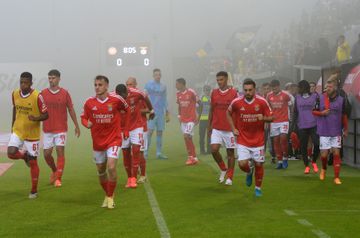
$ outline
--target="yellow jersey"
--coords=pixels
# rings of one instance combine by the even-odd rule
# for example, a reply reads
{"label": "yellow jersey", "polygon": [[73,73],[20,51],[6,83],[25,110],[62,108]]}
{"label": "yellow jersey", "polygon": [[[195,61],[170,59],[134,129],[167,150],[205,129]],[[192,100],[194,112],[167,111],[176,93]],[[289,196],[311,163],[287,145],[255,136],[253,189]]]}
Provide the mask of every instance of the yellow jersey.
{"label": "yellow jersey", "polygon": [[12,128],[12,132],[16,134],[21,140],[26,140],[33,141],[40,140],[40,121],[33,121],[29,120],[28,116],[32,115],[36,117],[40,116],[41,113],[44,113],[48,110],[41,95],[38,91],[32,90],[27,96],[23,96],[20,89],[16,89],[18,90],[13,91],[12,97],[13,101],[13,106],[15,107],[16,113],[15,120]]}

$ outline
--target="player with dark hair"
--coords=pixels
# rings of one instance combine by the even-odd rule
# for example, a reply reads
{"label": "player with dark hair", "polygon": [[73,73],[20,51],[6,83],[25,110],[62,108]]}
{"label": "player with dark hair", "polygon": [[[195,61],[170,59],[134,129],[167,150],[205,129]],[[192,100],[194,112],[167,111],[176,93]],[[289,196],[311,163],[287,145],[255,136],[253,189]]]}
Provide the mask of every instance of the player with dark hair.
{"label": "player with dark hair", "polygon": [[288,143],[289,121],[289,116],[290,114],[289,107],[293,105],[293,98],[290,94],[285,91],[280,89],[280,81],[276,79],[273,79],[270,84],[272,91],[267,96],[267,100],[272,108],[273,114],[273,120],[270,125],[270,136],[273,137],[273,141],[275,152],[278,162],[277,169],[288,168]]}
{"label": "player with dark hair", "polygon": [[[178,105],[178,119],[181,124],[181,128],[184,138],[185,144],[188,154],[188,158],[185,165],[194,165],[198,163],[198,159],[196,155],[195,146],[192,138],[194,134],[194,128],[199,122],[200,116],[202,112],[202,104],[195,91],[191,89],[186,87],[186,82],[184,78],[180,78],[176,80],[176,88],[178,91],[176,95],[177,100],[176,101]],[[196,106],[197,102],[199,105],[199,113],[197,116],[196,110]]]}
{"label": "player with dark hair", "polygon": [[[80,130],[70,94],[67,90],[59,86],[60,78],[60,72],[55,69],[49,71],[48,76],[49,84],[49,88],[44,89],[41,93],[47,105],[48,109],[49,119],[43,122],[44,142],[44,157],[48,165],[52,171],[50,178],[50,184],[54,184],[56,188],[62,186],[62,178],[65,162],[65,147],[67,139],[67,132],[68,128],[67,119],[67,113],[68,111],[75,126],[75,136],[80,137]],[[52,153],[54,146],[57,154],[57,164],[55,165],[54,159]]]}
{"label": "player with dark hair", "polygon": [[[211,135],[211,149],[212,155],[215,161],[218,165],[221,171],[220,172],[219,182],[222,183],[225,181],[225,176],[227,176],[225,184],[228,185],[232,185],[234,170],[235,161],[234,150],[236,146],[235,143],[235,138],[230,125],[226,119],[226,112],[228,108],[231,103],[238,95],[236,90],[232,88],[228,85],[228,74],[224,71],[219,71],[216,76],[216,80],[219,88],[213,90],[211,94],[211,101],[209,113],[209,125],[208,130]],[[219,151],[222,144],[224,144],[226,148],[228,163],[228,168],[227,168]]]}
{"label": "player with dark hair", "polygon": [[[37,161],[39,154],[40,128],[40,122],[48,119],[47,107],[41,94],[36,90],[31,88],[32,84],[32,74],[28,72],[23,72],[20,77],[20,89],[13,91],[12,96],[13,107],[12,128],[12,132],[7,150],[7,154],[9,158],[14,160],[23,159],[30,168],[32,187],[28,198],[33,199],[37,197],[37,189],[39,173],[39,169]],[[19,151],[24,145],[25,152]]]}
{"label": "player with dark hair", "polygon": [[256,95],[256,83],[251,79],[249,78],[244,80],[243,86],[244,96],[234,99],[228,108],[226,116],[234,134],[237,138],[237,148],[238,160],[240,169],[247,173],[246,180],[246,185],[250,187],[252,183],[253,170],[250,166],[250,160],[253,160],[255,164],[255,195],[258,197],[262,195],[261,187],[264,173],[263,163],[265,162],[265,153],[264,149],[265,143],[265,138],[264,123],[272,121],[272,113],[269,105],[263,97]]}
{"label": "player with dark hair", "polygon": [[[106,194],[102,207],[106,207],[112,210],[115,206],[114,199],[114,193],[117,182],[117,174],[116,167],[122,142],[121,131],[121,121],[125,120],[124,138],[126,139],[129,134],[126,129],[128,124],[130,109],[124,98],[118,95],[108,93],[109,81],[106,76],[99,75],[94,79],[94,84],[96,96],[88,98],[85,102],[83,112],[81,116],[81,122],[83,126],[91,130],[91,134],[93,143],[93,150],[94,160],[96,165],[100,183]],[[121,86],[121,84],[118,88],[123,92],[122,95],[126,97],[126,85]],[[123,115],[119,112],[125,111]]]}
{"label": "player with dark hair", "polygon": [[311,163],[314,172],[317,173],[318,169],[316,162],[317,158],[319,154],[319,139],[316,133],[316,119],[312,112],[315,105],[319,97],[317,93],[310,93],[310,84],[305,80],[303,80],[298,83],[299,93],[295,98],[293,118],[293,132],[297,131],[300,141],[300,149],[302,157],[305,167],[304,173],[308,175],[310,171],[308,153],[308,143],[310,137],[314,146],[313,151],[313,157]]}

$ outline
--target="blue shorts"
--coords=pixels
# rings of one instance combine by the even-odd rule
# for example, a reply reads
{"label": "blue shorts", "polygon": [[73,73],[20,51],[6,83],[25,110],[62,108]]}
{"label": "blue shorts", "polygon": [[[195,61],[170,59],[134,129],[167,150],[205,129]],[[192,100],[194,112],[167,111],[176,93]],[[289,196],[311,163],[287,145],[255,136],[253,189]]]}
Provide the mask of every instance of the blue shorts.
{"label": "blue shorts", "polygon": [[148,120],[148,129],[151,130],[155,130],[155,127],[157,131],[163,131],[165,128],[165,115],[161,115],[161,116],[156,115],[153,120]]}

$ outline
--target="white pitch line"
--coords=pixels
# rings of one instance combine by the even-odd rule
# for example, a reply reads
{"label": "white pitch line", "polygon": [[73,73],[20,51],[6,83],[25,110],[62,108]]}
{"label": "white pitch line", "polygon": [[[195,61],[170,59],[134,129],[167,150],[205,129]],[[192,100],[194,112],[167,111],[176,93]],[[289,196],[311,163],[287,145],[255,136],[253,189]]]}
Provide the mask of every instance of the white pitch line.
{"label": "white pitch line", "polygon": [[161,211],[158,203],[152,188],[149,181],[148,181],[144,183],[144,187],[147,194],[150,205],[157,224],[160,234],[161,238],[170,238],[171,236],[169,231],[165,220]]}
{"label": "white pitch line", "polygon": [[316,213],[320,212],[329,213],[333,212],[338,213],[356,213],[360,212],[360,210],[355,210],[357,209],[351,210],[332,210],[326,209],[328,210],[300,210],[301,213]]}
{"label": "white pitch line", "polygon": [[291,210],[286,210],[285,208],[284,212],[289,216],[297,216],[298,214]]}
{"label": "white pitch line", "polygon": [[320,238],[331,238],[331,237],[322,231],[317,229],[318,230],[314,229],[311,231]]}
{"label": "white pitch line", "polygon": [[304,219],[299,219],[297,220],[299,224],[310,227],[311,226],[313,226],[313,224],[311,224],[308,220]]}

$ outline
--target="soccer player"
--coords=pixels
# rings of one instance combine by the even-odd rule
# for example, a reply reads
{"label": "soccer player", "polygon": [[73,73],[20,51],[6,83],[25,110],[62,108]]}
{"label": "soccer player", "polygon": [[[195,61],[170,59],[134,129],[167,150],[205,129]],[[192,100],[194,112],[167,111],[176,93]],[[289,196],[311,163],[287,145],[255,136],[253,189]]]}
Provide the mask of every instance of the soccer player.
{"label": "soccer player", "polygon": [[124,163],[126,170],[127,168],[128,180],[126,186],[128,188],[137,188],[137,172],[138,172],[141,154],[140,150],[143,144],[143,120],[141,112],[143,105],[142,101],[145,102],[147,107],[150,111],[150,119],[153,119],[154,115],[154,111],[150,101],[146,94],[138,89],[136,89],[137,82],[135,77],[130,77],[126,83],[128,87],[127,89],[128,93],[126,100],[130,108],[130,120],[128,125],[128,129],[130,134],[128,139],[123,140],[122,147],[124,159]]}
{"label": "soccer player", "polygon": [[[23,72],[20,77],[20,89],[13,91],[12,96],[13,107],[12,128],[12,132],[7,150],[7,154],[9,158],[14,160],[23,159],[30,168],[32,187],[29,196],[30,199],[37,198],[37,189],[39,173],[39,168],[37,162],[37,158],[39,154],[40,126],[40,121],[48,120],[47,108],[41,95],[37,90],[31,88],[32,84],[32,74],[28,72]],[[25,152],[19,151],[24,145]]]}
{"label": "soccer player", "polygon": [[[96,96],[88,98],[85,103],[81,117],[81,122],[83,126],[91,130],[91,134],[93,143],[93,154],[98,173],[100,183],[106,194],[102,207],[112,209],[115,207],[114,198],[114,191],[116,187],[117,175],[116,167],[121,146],[122,140],[121,121],[125,120],[124,138],[126,139],[130,133],[126,130],[130,111],[128,105],[123,97],[126,97],[127,90],[125,85],[118,85],[117,87],[121,93],[121,96],[108,93],[109,79],[105,76],[99,75],[94,79],[94,84]],[[125,112],[124,116],[120,115],[120,110]]]}
{"label": "soccer player", "polygon": [[244,80],[243,86],[244,96],[234,99],[228,108],[226,116],[234,134],[237,138],[237,143],[238,161],[240,169],[247,173],[246,180],[246,185],[250,187],[252,182],[253,169],[249,167],[251,158],[255,164],[255,194],[257,197],[262,196],[261,188],[264,172],[263,164],[265,161],[265,152],[264,154],[265,141],[264,134],[265,136],[264,126],[265,122],[270,122],[272,119],[270,106],[268,104],[265,98],[256,95],[256,83],[251,79],[249,78]]}
{"label": "soccer player", "polygon": [[[186,147],[188,154],[188,158],[185,165],[194,165],[198,163],[198,160],[196,156],[195,146],[193,142],[192,138],[194,134],[194,129],[195,125],[199,123],[201,112],[202,114],[202,104],[195,91],[191,89],[186,87],[186,81],[183,77],[176,80],[176,88],[178,91],[176,95],[177,99],[178,109],[178,118],[181,124],[181,129],[183,134]],[[196,114],[196,106],[197,102],[199,105],[199,115]]]}
{"label": "soccer player", "polygon": [[[162,138],[163,132],[165,128],[165,118],[168,123],[170,120],[168,109],[167,93],[167,89],[165,85],[160,82],[161,78],[161,73],[160,69],[153,69],[153,76],[154,80],[149,81],[145,86],[145,91],[150,99],[151,103],[154,107],[155,115],[154,119],[148,121],[148,147],[150,147],[151,142],[151,138],[154,130],[156,129],[156,159],[167,159],[168,157],[162,154]],[[147,153],[145,153],[145,157],[147,157]]]}
{"label": "soccer player", "polygon": [[[70,94],[67,90],[59,86],[60,78],[60,72],[55,69],[49,71],[48,78],[50,87],[42,90],[41,94],[46,102],[48,109],[49,119],[43,122],[44,142],[44,155],[46,162],[52,171],[50,178],[50,184],[54,184],[56,188],[62,186],[62,177],[65,161],[65,148],[67,137],[67,131],[68,127],[67,122],[67,110],[75,126],[75,136],[80,137],[80,130]],[[57,158],[57,164],[56,166],[52,154],[54,146],[56,148]]]}
{"label": "soccer player", "polygon": [[[208,130],[211,135],[211,151],[214,159],[218,165],[221,171],[220,173],[219,182],[222,183],[225,181],[225,177],[227,174],[227,178],[225,184],[228,185],[232,185],[234,170],[235,160],[234,155],[235,143],[235,139],[230,125],[226,119],[226,112],[230,104],[237,96],[237,91],[234,89],[228,86],[227,79],[228,81],[228,74],[224,71],[219,71],[216,76],[217,83],[219,88],[213,90],[211,94],[211,104],[209,114],[209,125]],[[219,151],[222,144],[224,144],[226,148],[228,161],[228,169],[226,166]]]}
{"label": "soccer player", "polygon": [[326,83],[326,92],[320,96],[320,98],[313,112],[317,117],[317,133],[320,137],[320,149],[322,164],[322,168],[320,172],[320,180],[324,180],[325,178],[327,166],[327,158],[330,150],[332,150],[333,154],[334,179],[334,183],[338,185],[342,183],[339,177],[341,164],[340,152],[342,136],[346,137],[348,133],[348,120],[345,108],[346,108],[346,103],[344,97],[340,96],[337,89],[336,75],[329,78]]}
{"label": "soccer player", "polygon": [[284,168],[285,170],[288,166],[288,143],[289,121],[289,106],[293,106],[292,96],[288,93],[280,89],[280,81],[276,79],[273,79],[270,84],[272,91],[267,96],[267,100],[272,108],[273,116],[273,120],[270,126],[270,136],[273,137],[273,142],[276,156],[278,160],[278,164],[276,168],[280,169]]}
{"label": "soccer player", "polygon": [[[315,173],[319,171],[316,162],[316,160],[319,154],[319,139],[316,133],[316,119],[312,112],[318,98],[318,93],[310,93],[310,84],[305,80],[303,80],[298,83],[299,93],[295,98],[293,118],[293,131],[297,131],[300,139],[300,149],[303,160],[305,167],[304,174],[310,174],[310,169],[308,155],[308,142],[310,137],[314,145],[313,154],[313,158],[311,164]],[[297,126],[297,130],[295,129]]]}

